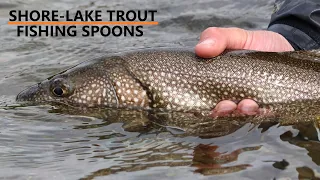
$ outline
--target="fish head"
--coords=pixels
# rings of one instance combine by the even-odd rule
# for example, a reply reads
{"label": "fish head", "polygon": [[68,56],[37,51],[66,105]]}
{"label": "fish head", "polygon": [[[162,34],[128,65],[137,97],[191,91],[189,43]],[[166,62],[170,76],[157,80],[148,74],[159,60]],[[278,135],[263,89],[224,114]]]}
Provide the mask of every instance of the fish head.
{"label": "fish head", "polygon": [[75,107],[97,107],[101,106],[108,107],[116,107],[118,102],[114,88],[111,82],[108,77],[108,70],[103,63],[94,63],[87,65],[79,65],[73,68],[67,70],[51,77],[22,91],[16,96],[16,101],[25,103],[29,105],[48,104],[61,105],[65,105]]}
{"label": "fish head", "polygon": [[58,75],[46,80],[45,80],[30,87],[20,92],[17,96],[16,100],[19,102],[26,102],[30,104],[42,104],[48,102],[52,102],[64,104],[69,104],[72,100],[71,96],[74,95],[75,87],[75,83],[71,81],[70,80],[69,78],[59,75]]}

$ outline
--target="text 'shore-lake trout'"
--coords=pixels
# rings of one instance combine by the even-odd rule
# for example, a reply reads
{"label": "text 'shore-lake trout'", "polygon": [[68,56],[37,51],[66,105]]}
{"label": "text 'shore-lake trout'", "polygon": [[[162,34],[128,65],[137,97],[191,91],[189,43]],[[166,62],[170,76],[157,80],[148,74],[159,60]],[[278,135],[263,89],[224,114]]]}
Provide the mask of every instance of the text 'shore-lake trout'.
{"label": "text 'shore-lake trout'", "polygon": [[17,97],[17,101],[27,101],[35,104],[44,103],[55,103],[67,105],[74,107],[101,107],[122,108],[168,112],[209,112],[219,101],[227,99],[235,101],[239,101],[245,98],[250,98],[256,101],[263,108],[267,108],[275,114],[282,116],[293,116],[300,115],[305,118],[318,116],[320,109],[320,61],[320,51],[309,51],[278,53],[257,52],[241,53],[231,53],[210,59],[201,59],[191,52],[182,50],[147,50],[145,51],[133,52],[101,58],[86,62],[56,75],[21,92]]}

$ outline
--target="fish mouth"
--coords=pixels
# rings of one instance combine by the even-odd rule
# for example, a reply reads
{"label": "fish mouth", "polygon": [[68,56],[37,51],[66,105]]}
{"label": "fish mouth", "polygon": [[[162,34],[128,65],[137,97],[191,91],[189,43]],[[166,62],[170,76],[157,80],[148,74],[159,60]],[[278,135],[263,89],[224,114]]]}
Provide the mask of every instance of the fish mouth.
{"label": "fish mouth", "polygon": [[37,98],[36,98],[40,90],[39,84],[35,84],[37,85],[34,85],[30,87],[25,89],[19,93],[16,97],[16,101],[19,102],[35,102]]}
{"label": "fish mouth", "polygon": [[16,101],[24,104],[25,105],[38,105],[48,103],[52,105],[62,106],[76,108],[76,106],[74,106],[67,102],[57,100],[50,97],[44,97],[43,94],[44,94],[43,90],[40,85],[40,84],[41,83],[37,84],[25,89],[19,93],[16,97]]}

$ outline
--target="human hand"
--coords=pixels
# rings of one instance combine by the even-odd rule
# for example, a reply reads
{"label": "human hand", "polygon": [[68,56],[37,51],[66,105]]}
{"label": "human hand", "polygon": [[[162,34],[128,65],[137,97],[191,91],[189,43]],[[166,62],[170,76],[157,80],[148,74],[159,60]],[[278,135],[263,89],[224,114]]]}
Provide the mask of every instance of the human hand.
{"label": "human hand", "polygon": [[[227,49],[234,50],[252,50],[274,52],[292,51],[294,50],[290,43],[281,35],[277,33],[270,31],[263,30],[257,31],[250,31],[238,28],[221,28],[211,27],[202,32],[199,42],[195,47],[195,51],[198,56],[205,58],[209,58],[217,56]],[[226,100],[219,102],[216,106],[213,111],[213,116],[222,116],[231,114],[235,112],[239,114],[246,115],[254,115],[259,113],[259,108],[258,104],[254,101],[249,99],[244,99],[237,104],[230,100]]]}

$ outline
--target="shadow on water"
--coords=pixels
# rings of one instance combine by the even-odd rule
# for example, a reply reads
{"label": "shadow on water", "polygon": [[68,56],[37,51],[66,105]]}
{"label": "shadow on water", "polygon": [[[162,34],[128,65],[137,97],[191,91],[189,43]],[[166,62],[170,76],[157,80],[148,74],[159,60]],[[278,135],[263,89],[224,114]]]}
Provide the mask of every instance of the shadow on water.
{"label": "shadow on water", "polygon": [[[273,173],[263,175],[269,178],[276,178],[281,175],[287,177],[295,177],[317,179],[318,175],[317,166],[320,161],[317,151],[319,149],[318,132],[314,125],[309,123],[290,126],[281,126],[273,120],[265,123],[252,123],[248,117],[232,122],[232,118],[221,118],[214,121],[210,118],[187,115],[180,113],[167,117],[161,116],[162,121],[149,116],[143,111],[111,109],[93,109],[71,110],[43,107],[23,107],[7,108],[6,112],[18,109],[14,114],[20,117],[33,117],[31,123],[41,124],[42,119],[51,117],[48,126],[57,128],[60,123],[59,131],[47,129],[39,137],[39,132],[32,133],[26,132],[26,138],[39,143],[38,148],[52,141],[52,152],[38,157],[54,158],[54,169],[66,168],[67,171],[74,171],[72,165],[84,163],[96,168],[86,169],[82,174],[76,177],[82,179],[93,179],[104,176],[115,176],[125,177],[124,173],[136,173],[146,171],[150,174],[157,173],[157,168],[165,167],[176,168],[184,168],[195,177],[201,176],[208,177],[214,175],[218,177],[231,177],[235,173],[241,173],[240,176],[255,179],[262,175],[259,169],[256,173],[256,168],[264,168]],[[312,159],[309,163],[296,163],[289,154],[287,158],[281,154],[289,150],[293,152],[305,150],[307,155]],[[166,169],[163,177],[184,177],[184,173],[177,171],[170,172]],[[19,157],[30,156],[30,151],[20,153],[12,153],[19,161]],[[51,163],[47,162],[45,164],[39,163],[44,169],[53,168]],[[35,167],[39,164],[35,155],[34,158]],[[73,162],[68,162],[68,159],[73,156]],[[308,164],[312,162],[316,163],[309,168]],[[34,113],[29,113],[32,108]],[[50,135],[49,139],[43,138]],[[279,149],[273,148],[280,145]],[[273,142],[279,137],[279,141]],[[296,175],[292,176],[292,170]],[[286,144],[288,141],[291,145]]]}
{"label": "shadow on water", "polygon": [[[200,117],[194,114],[174,112],[170,115],[156,117],[150,113],[128,110],[101,109],[90,111],[82,110],[81,112],[88,115],[98,117],[103,120],[103,124],[74,126],[75,129],[90,129],[108,125],[114,123],[121,123],[121,127],[128,132],[137,132],[139,137],[147,136],[152,134],[156,137],[162,133],[167,133],[170,138],[178,138],[198,137],[203,140],[209,140],[209,142],[214,142],[217,137],[223,139],[223,143],[233,143],[234,137],[245,136],[253,130],[261,131],[261,135],[266,132],[272,127],[281,126],[278,119],[264,119],[260,122],[253,118],[248,117],[228,118],[222,118]],[[145,170],[154,167],[159,167],[163,166],[176,167],[187,166],[196,168],[192,171],[206,176],[211,175],[218,175],[234,173],[246,170],[255,166],[250,163],[244,163],[238,160],[240,155],[244,153],[249,153],[256,154],[264,145],[260,143],[235,149],[231,148],[224,151],[217,151],[220,146],[213,143],[208,144],[198,143],[192,146],[179,141],[172,146],[166,147],[159,145],[153,146],[144,150],[140,147],[121,151],[104,156],[95,156],[90,158],[96,158],[111,159],[119,154],[126,154],[123,159],[121,165],[118,165],[96,171],[82,179],[93,179],[98,176],[104,176],[119,173],[124,171],[129,172]],[[320,143],[318,139],[318,129],[313,122],[307,122],[292,125],[293,130],[297,131],[295,136],[292,131],[286,131],[278,137],[283,141],[308,150],[308,155],[317,166],[320,162],[318,152]],[[304,165],[300,167],[295,168],[298,174],[299,179],[320,179],[318,172]],[[273,168],[284,171],[291,165],[285,158],[281,160],[264,160],[265,163],[270,163]],[[113,133],[105,136],[98,136],[99,139],[108,139],[112,137],[123,137],[125,136],[117,133]],[[189,150],[189,153],[174,153],[180,150]],[[114,143],[124,143],[120,139]],[[72,110],[67,113],[74,113]],[[118,147],[111,149],[118,149]]]}
{"label": "shadow on water", "polygon": [[[223,153],[216,150],[220,147],[214,144],[190,143],[181,141],[168,143],[162,142],[164,136],[165,140],[173,138],[199,138],[209,142],[216,138],[222,137],[224,142],[232,141],[229,136],[229,140],[224,137],[230,135],[245,126],[243,133],[247,132],[254,128],[244,117],[243,122],[239,121],[233,121],[230,119],[222,119],[214,120],[210,118],[197,117],[187,113],[173,113],[170,115],[158,117],[153,116],[146,112],[142,111],[106,109],[97,109],[93,110],[83,109],[80,111],[56,109],[50,112],[60,112],[72,114],[78,114],[93,116],[104,120],[99,124],[86,124],[73,127],[76,129],[97,129],[117,123],[120,123],[122,128],[125,132],[133,132],[138,133],[136,137],[143,140],[147,137],[152,137],[157,140],[152,140],[142,146],[138,145],[134,142],[130,142],[131,149],[127,146],[123,146],[128,140],[124,134],[116,132],[110,132],[106,134],[98,136],[93,135],[88,137],[94,137],[100,140],[109,140],[115,138],[118,140],[111,142],[117,146],[108,148],[105,150],[96,150],[100,155],[91,156],[90,159],[99,159],[110,160],[121,157],[118,161],[121,163],[107,168],[103,168],[91,173],[82,179],[93,179],[96,177],[110,175],[125,172],[130,172],[146,170],[155,167],[191,167],[193,172],[205,175],[215,175],[233,173],[245,170],[252,165],[246,164],[228,165],[229,163],[236,162],[240,154],[247,152],[259,150],[262,146],[258,145],[250,147],[245,147],[233,150],[227,149]],[[268,123],[267,126],[271,125],[275,125],[275,123]],[[107,151],[110,152],[106,155],[101,155]],[[269,127],[263,127],[265,130]],[[94,146],[101,146],[96,144]]]}

